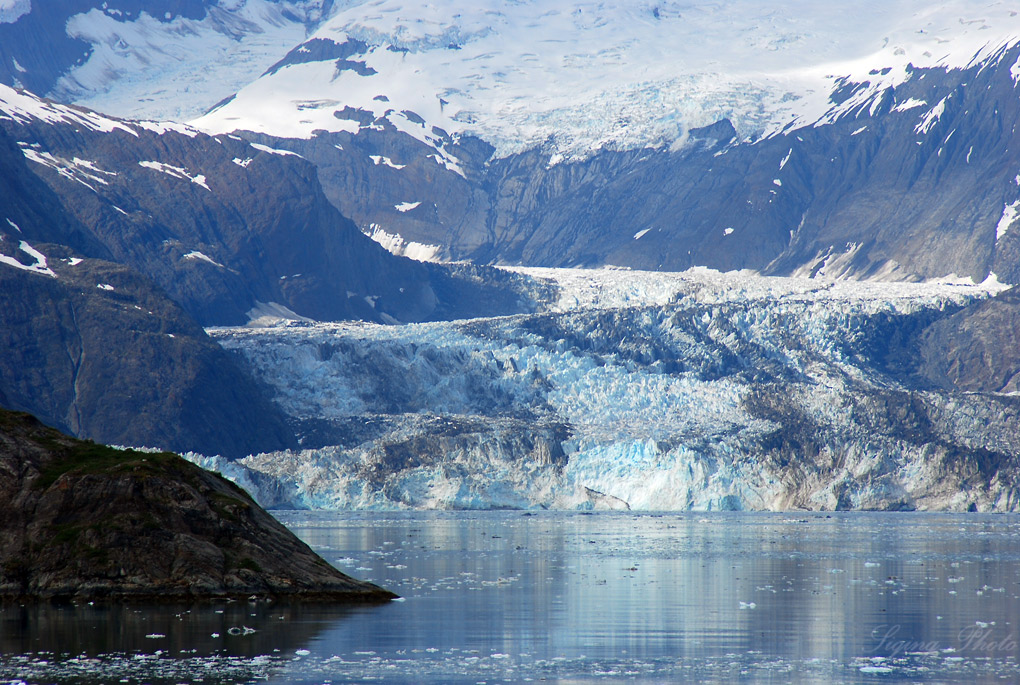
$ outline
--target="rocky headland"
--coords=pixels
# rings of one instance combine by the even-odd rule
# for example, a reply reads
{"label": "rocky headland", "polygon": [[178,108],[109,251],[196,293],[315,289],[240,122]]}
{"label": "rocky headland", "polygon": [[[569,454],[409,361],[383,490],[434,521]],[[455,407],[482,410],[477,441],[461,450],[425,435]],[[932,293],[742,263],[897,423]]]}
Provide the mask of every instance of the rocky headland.
{"label": "rocky headland", "polygon": [[26,414],[0,410],[0,543],[0,597],[10,599],[91,599],[173,601],[223,597],[261,597],[359,602],[385,601],[396,596],[380,587],[350,578],[332,567],[259,506],[244,491],[219,476],[203,470],[172,454],[121,450],[67,437]]}

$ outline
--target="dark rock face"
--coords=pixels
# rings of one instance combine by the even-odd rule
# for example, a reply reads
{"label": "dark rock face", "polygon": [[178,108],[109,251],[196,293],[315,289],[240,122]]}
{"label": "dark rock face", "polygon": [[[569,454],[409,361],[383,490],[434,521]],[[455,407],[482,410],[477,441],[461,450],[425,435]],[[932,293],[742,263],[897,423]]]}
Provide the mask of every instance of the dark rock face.
{"label": "dark rock face", "polygon": [[0,596],[23,598],[90,598],[172,600],[219,596],[246,597],[252,594],[350,601],[383,601],[395,596],[379,587],[347,577],[324,561],[234,485],[173,455],[120,451],[69,438],[38,423],[32,416],[0,410],[0,498],[5,504],[0,513]]}
{"label": "dark rock face", "polygon": [[[112,443],[239,456],[275,445],[284,449],[295,441],[281,414],[247,374],[211,340],[192,318],[147,279],[130,268],[107,261],[111,255],[102,242],[65,210],[58,197],[30,171],[21,152],[0,132],[0,255],[22,265],[0,264],[0,287],[5,304],[0,310],[0,390],[4,406],[32,412],[47,423],[80,436]],[[50,273],[43,273],[37,258],[24,247],[42,254]]]}
{"label": "dark rock face", "polygon": [[[457,315],[476,316],[527,311],[535,307],[517,284],[506,293],[507,279],[458,267],[429,265],[393,255],[365,236],[328,201],[320,186],[315,166],[296,155],[253,146],[234,136],[209,137],[193,131],[164,131],[126,122],[111,132],[36,120],[18,122],[6,118],[0,127],[17,144],[0,150],[0,157],[27,157],[8,161],[22,178],[27,168],[46,183],[48,203],[60,206],[69,217],[36,239],[75,246],[85,254],[120,261],[147,276],[204,326],[245,324],[249,311],[263,303],[278,303],[303,316],[317,320],[424,321]],[[0,211],[24,201],[25,189],[0,187]]]}
{"label": "dark rock face", "polygon": [[[160,134],[142,129],[93,132],[41,123],[9,127],[22,149],[43,151],[58,161],[52,166],[32,162],[30,168],[51,187],[76,221],[87,228],[115,259],[149,276],[203,325],[245,323],[247,312],[259,302],[279,302],[301,315],[317,319],[380,319],[382,312],[401,320],[425,319],[436,307],[424,266],[392,255],[365,237],[330,205],[319,188],[314,167],[297,157],[258,150],[239,140],[169,132]],[[100,181],[76,174],[74,159],[87,160],[103,172],[89,172]]]}
{"label": "dark rock face", "polygon": [[954,315],[936,322],[926,329],[919,340],[919,374],[936,386],[972,392],[999,392],[1014,393],[1020,390],[1020,346],[1016,345],[1020,337],[1020,293],[1015,287],[997,296],[966,308]]}
{"label": "dark rock face", "polygon": [[[328,39],[317,38],[305,42],[293,49],[281,60],[267,70],[264,75],[270,75],[289,65],[332,60],[336,60],[338,72],[345,65],[355,64],[360,65],[364,70],[365,62],[353,61],[347,58],[363,53],[368,46],[363,42],[351,38],[340,44]],[[376,73],[372,69],[370,73]]]}
{"label": "dark rock face", "polygon": [[280,450],[294,444],[294,437],[278,411],[253,380],[183,311],[134,271],[109,262],[87,259],[73,265],[58,258],[60,248],[44,245],[54,277],[0,265],[0,292],[5,293],[5,305],[0,311],[0,390],[8,406],[35,413],[50,424],[77,435],[110,443],[241,456],[275,446]]}

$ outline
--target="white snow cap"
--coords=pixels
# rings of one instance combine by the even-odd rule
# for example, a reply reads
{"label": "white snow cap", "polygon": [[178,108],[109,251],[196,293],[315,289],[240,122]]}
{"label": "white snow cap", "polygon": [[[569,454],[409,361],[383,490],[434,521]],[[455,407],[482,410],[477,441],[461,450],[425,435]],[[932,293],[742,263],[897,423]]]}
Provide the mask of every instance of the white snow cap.
{"label": "white snow cap", "polygon": [[878,92],[907,78],[907,65],[960,67],[1020,38],[1020,16],[1009,3],[976,4],[968,0],[860,0],[850,12],[841,3],[819,3],[808,0],[727,0],[712,4],[659,0],[522,0],[518,2],[443,0],[347,1],[312,37],[342,44],[351,39],[368,43],[369,49],[346,59],[364,64],[359,69],[338,69],[335,59],[286,66],[242,89],[234,100],[195,123],[213,132],[247,129],[284,137],[309,137],[317,130],[357,132],[360,123],[333,115],[347,106],[388,118],[392,124],[425,140],[434,125],[452,134],[472,133],[496,145],[499,157],[542,144],[569,160],[606,147],[631,148],[670,143],[691,129],[729,118],[741,136],[774,132],[793,122],[804,125],[823,120],[833,105],[828,98],[838,77],[871,82]]}

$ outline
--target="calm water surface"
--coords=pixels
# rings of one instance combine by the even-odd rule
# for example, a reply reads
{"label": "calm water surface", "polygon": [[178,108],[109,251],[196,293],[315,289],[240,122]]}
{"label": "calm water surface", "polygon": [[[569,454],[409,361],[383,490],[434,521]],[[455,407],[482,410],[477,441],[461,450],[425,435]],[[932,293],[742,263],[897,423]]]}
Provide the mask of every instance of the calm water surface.
{"label": "calm water surface", "polygon": [[404,599],[383,606],[350,608],[237,602],[175,607],[3,607],[0,611],[0,682],[58,683],[306,683],[395,682],[415,683],[582,682],[1020,682],[1020,516],[901,514],[685,514],[469,512],[354,513],[275,512],[280,519],[340,569],[400,593]]}

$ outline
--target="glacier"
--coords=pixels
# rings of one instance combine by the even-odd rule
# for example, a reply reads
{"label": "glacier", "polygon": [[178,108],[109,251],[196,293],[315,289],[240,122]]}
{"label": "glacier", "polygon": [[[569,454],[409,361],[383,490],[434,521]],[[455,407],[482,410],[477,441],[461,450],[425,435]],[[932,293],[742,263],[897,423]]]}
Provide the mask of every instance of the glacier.
{"label": "glacier", "polygon": [[892,340],[910,338],[932,321],[1003,288],[994,282],[883,283],[771,277],[697,269],[682,273],[518,268],[518,272],[557,290],[537,314],[394,326],[262,319],[258,326],[208,329],[221,346],[243,358],[303,433],[303,448],[228,460],[191,454],[192,459],[237,481],[267,507],[343,509],[477,509],[510,508],[687,510],[898,509],[1013,511],[1020,507],[1015,471],[1019,398],[1007,394],[954,392],[919,388],[912,380]]}

